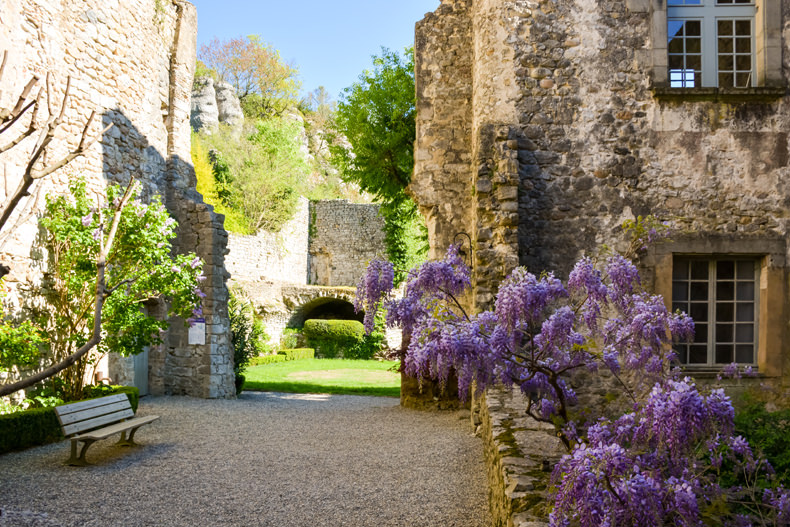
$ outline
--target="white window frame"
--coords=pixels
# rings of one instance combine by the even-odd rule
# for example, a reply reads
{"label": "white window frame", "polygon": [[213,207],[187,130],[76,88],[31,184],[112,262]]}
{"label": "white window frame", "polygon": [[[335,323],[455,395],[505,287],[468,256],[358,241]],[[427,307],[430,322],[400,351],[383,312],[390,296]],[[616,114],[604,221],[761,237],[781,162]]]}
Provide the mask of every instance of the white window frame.
{"label": "white window frame", "polygon": [[701,4],[667,5],[666,12],[667,23],[676,20],[701,20],[702,62],[701,84],[694,87],[718,87],[718,45],[717,24],[719,20],[741,20],[748,19],[751,23],[751,87],[757,86],[756,36],[756,21],[757,7],[754,2],[747,4],[719,4],[717,0],[700,0]]}
{"label": "white window frame", "polygon": [[[708,288],[707,299],[707,320],[698,322],[707,325],[707,363],[690,363],[687,356],[686,361],[682,363],[685,368],[718,368],[729,363],[716,363],[716,346],[720,343],[716,341],[716,307],[722,303],[730,303],[730,300],[721,300],[717,298],[716,286],[719,280],[716,274],[716,265],[718,261],[752,262],[754,266],[754,278],[748,281],[754,283],[754,291],[752,301],[754,308],[753,317],[752,315],[753,335],[751,343],[753,351],[751,362],[739,362],[739,364],[756,366],[758,362],[760,320],[759,315],[760,310],[761,258],[739,255],[706,256],[675,254],[672,259],[687,261],[691,260],[704,261],[708,266],[708,273],[707,284]],[[734,311],[735,323],[737,327],[737,296],[732,299]],[[730,344],[737,347],[736,336],[734,332],[731,342],[721,342],[721,344]],[[732,282],[737,285],[741,281],[736,274]],[[693,302],[689,295],[682,303]],[[733,361],[737,360],[737,352],[733,349]],[[673,298],[673,305],[678,301]],[[689,282],[693,281],[689,275]],[[692,344],[692,342],[682,344]]]}
{"label": "white window frame", "polygon": [[[766,89],[768,93],[783,97],[786,84],[783,74],[782,56],[783,48],[782,3],[776,0],[753,0],[756,11],[753,36],[754,40],[754,52],[756,64],[753,83],[759,89]],[[651,19],[651,33],[652,63],[651,86],[661,94],[684,91],[676,88],[670,88],[668,62],[668,39],[667,0],[625,0],[630,9],[635,12],[649,12]],[[694,88],[691,90],[718,90],[718,88]],[[735,93],[749,91],[744,89],[729,90]],[[674,8],[679,6],[669,6]]]}

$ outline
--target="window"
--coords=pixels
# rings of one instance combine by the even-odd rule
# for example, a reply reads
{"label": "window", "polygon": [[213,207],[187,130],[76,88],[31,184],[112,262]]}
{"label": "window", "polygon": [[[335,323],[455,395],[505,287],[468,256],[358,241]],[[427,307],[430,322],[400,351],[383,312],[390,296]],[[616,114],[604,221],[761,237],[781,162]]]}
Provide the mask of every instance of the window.
{"label": "window", "polygon": [[782,72],[783,28],[782,2],[774,0],[625,0],[632,11],[640,12],[649,11],[651,15],[652,68],[651,81],[654,93],[661,97],[682,97],[689,89],[699,93],[725,97],[746,97],[750,95],[784,97],[786,84]]}
{"label": "window", "polygon": [[725,88],[749,88],[757,85],[756,66],[755,26],[757,7],[753,0],[667,0],[667,56],[670,88],[714,87]]}
{"label": "window", "polygon": [[726,257],[713,259],[707,258],[675,256],[673,260],[672,277],[672,307],[686,312],[694,319],[696,331],[693,341],[676,344],[675,348],[681,363],[699,366],[718,366],[732,363],[757,364],[757,320],[759,309],[759,286],[760,262],[752,258],[738,258]]}

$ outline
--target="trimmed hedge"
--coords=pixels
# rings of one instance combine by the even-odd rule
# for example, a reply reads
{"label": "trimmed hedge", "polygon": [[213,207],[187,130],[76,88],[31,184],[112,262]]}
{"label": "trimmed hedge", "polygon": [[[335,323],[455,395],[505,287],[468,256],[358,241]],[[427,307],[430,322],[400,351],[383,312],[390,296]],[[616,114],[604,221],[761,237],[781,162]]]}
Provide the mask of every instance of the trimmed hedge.
{"label": "trimmed hedge", "polygon": [[383,334],[377,333],[370,335],[365,335],[363,323],[353,320],[335,320],[311,319],[306,321],[303,330],[309,344],[316,349],[317,355],[323,358],[369,359],[383,346]]}
{"label": "trimmed hedge", "polygon": [[315,350],[311,348],[297,348],[293,349],[283,349],[278,351],[278,355],[284,355],[288,361],[297,360],[307,359],[311,359],[315,358]]}
{"label": "trimmed hedge", "polygon": [[253,357],[250,362],[250,366],[256,366],[282,362],[289,361],[307,359],[311,359],[315,357],[315,350],[311,348],[298,348],[294,349],[285,349],[278,351],[276,355],[268,355]]}
{"label": "trimmed hedge", "polygon": [[259,356],[251,358],[249,366],[257,366],[275,363],[284,362],[288,360],[285,355],[266,355],[264,356]]}
{"label": "trimmed hedge", "polygon": [[[0,415],[0,454],[7,452],[59,441],[64,438],[53,406],[46,408],[36,408],[9,414]],[[139,391],[136,387],[116,386],[109,387],[94,387],[91,391],[92,398],[121,393],[126,394],[134,411],[137,411],[139,399]]]}

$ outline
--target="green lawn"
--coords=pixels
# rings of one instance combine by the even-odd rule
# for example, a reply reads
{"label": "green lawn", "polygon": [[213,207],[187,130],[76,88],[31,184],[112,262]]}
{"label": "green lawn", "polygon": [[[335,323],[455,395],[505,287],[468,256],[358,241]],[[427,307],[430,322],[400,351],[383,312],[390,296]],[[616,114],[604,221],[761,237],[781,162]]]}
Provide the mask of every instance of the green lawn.
{"label": "green lawn", "polygon": [[246,380],[243,390],[260,391],[272,391],[298,393],[317,393],[366,395],[400,397],[400,374],[389,370],[397,363],[388,361],[330,359],[305,359],[250,367],[244,373]]}

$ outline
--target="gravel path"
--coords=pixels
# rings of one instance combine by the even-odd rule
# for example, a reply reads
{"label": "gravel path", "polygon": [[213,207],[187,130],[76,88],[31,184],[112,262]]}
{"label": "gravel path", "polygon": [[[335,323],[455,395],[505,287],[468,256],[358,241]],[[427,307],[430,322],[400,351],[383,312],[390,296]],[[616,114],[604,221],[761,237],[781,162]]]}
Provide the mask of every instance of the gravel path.
{"label": "gravel path", "polygon": [[133,449],[113,447],[111,438],[93,445],[86,456],[93,465],[83,468],[63,466],[69,443],[63,442],[0,456],[0,527],[57,526],[222,526],[331,527],[340,526],[481,527],[491,525],[486,503],[486,482],[481,441],[473,436],[463,413],[418,412],[401,408],[396,399],[386,398],[245,392],[238,400],[205,400],[183,397],[143,397],[138,415],[160,414],[162,419],[139,430],[136,438],[144,445]]}

